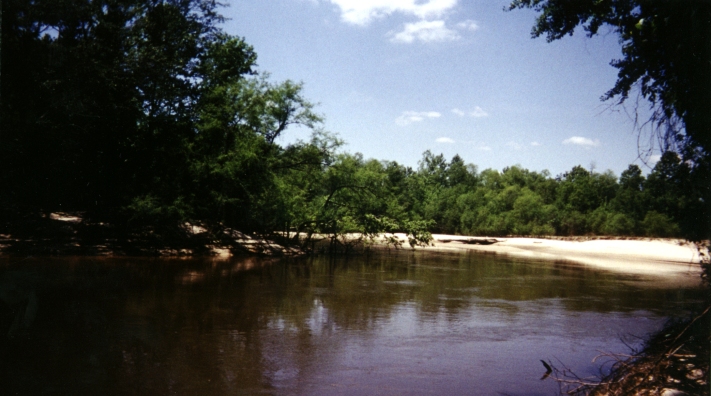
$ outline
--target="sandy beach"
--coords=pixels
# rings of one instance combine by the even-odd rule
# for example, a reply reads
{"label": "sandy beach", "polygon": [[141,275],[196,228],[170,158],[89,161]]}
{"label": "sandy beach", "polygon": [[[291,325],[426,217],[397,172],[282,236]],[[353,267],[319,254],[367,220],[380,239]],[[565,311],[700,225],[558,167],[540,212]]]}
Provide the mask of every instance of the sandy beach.
{"label": "sandy beach", "polygon": [[[610,270],[629,273],[674,276],[698,276],[702,270],[698,264],[701,258],[696,245],[682,240],[672,239],[571,239],[515,238],[489,238],[434,234],[434,240],[431,246],[424,248],[439,251],[471,251],[531,259],[559,261],[569,261]],[[395,234],[402,240],[406,240],[405,234]],[[703,254],[708,255],[708,251],[704,249]],[[406,241],[402,246],[408,246]]]}

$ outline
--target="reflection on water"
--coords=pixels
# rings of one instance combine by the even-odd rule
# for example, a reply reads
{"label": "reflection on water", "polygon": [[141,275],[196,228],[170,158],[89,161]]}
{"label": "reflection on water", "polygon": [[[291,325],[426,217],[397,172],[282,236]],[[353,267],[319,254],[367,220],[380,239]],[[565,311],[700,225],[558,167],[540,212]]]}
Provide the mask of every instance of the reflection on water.
{"label": "reflection on water", "polygon": [[560,361],[581,375],[594,375],[600,367],[590,361],[601,351],[628,352],[622,340],[638,345],[637,337],[659,328],[670,315],[683,315],[701,300],[701,288],[666,287],[663,280],[598,271],[570,264],[513,260],[484,255],[399,252],[338,259],[322,257],[294,261],[252,258],[217,261],[205,260],[61,258],[0,261],[0,377],[4,394],[37,394],[233,395],[246,394],[304,395],[443,394],[554,394],[558,387],[551,381],[538,381],[545,370],[538,360]]}

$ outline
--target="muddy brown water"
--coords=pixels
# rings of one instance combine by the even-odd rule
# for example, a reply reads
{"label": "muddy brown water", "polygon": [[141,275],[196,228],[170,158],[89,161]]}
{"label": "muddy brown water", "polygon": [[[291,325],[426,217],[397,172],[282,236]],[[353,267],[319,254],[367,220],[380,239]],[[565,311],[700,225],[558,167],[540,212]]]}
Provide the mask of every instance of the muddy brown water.
{"label": "muddy brown water", "polygon": [[660,277],[632,275],[597,270],[570,263],[531,261],[471,253],[401,252],[380,252],[358,257],[286,259],[234,258],[227,261],[204,259],[71,258],[0,258],[0,393],[27,395],[537,395],[557,394],[559,385],[549,379],[539,380],[545,371],[541,359],[572,369],[581,377],[593,376],[607,368],[604,359],[592,360],[603,352],[629,353],[629,347],[639,347],[643,336],[660,328],[671,317],[685,316],[702,300],[702,291],[691,273],[687,287]]}

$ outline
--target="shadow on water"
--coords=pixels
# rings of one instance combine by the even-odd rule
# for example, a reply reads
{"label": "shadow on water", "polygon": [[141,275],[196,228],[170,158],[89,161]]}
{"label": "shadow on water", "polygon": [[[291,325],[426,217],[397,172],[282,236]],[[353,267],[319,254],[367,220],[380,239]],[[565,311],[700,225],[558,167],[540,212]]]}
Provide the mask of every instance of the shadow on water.
{"label": "shadow on water", "polygon": [[684,314],[702,299],[700,288],[665,288],[662,280],[597,271],[566,263],[521,261],[471,254],[384,252],[359,257],[287,259],[237,258],[225,262],[206,259],[143,259],[69,258],[1,259],[0,264],[0,376],[5,394],[180,394],[478,394],[551,394],[558,388],[552,383],[538,381],[542,373],[539,359],[560,359],[580,373],[595,373],[599,367],[590,363],[598,349],[624,351],[619,337],[634,333],[641,336],[660,327],[668,316]]}

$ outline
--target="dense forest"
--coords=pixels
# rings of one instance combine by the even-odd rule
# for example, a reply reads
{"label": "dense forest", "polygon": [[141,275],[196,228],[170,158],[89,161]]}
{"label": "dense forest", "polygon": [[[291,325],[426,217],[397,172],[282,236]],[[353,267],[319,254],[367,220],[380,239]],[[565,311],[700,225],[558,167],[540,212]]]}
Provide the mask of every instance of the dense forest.
{"label": "dense forest", "polygon": [[[267,73],[257,71],[257,52],[242,39],[221,31],[217,2],[204,0],[101,0],[7,0],[2,3],[2,64],[0,154],[4,164],[0,177],[0,205],[6,229],[32,216],[44,216],[52,212],[80,212],[90,221],[107,223],[127,232],[148,232],[168,235],[186,223],[198,224],[216,232],[228,228],[264,234],[286,231],[290,233],[406,232],[416,239],[430,232],[490,235],[608,235],[706,238],[711,216],[708,209],[707,167],[679,150],[668,150],[647,176],[633,164],[618,177],[610,172],[599,173],[577,166],[559,176],[512,166],[502,170],[480,169],[457,156],[451,159],[426,151],[416,169],[392,162],[369,159],[342,150],[342,141],[324,129],[323,119],[301,92],[301,85],[292,81],[274,82]],[[278,138],[296,126],[312,130],[311,140],[282,145]]]}

